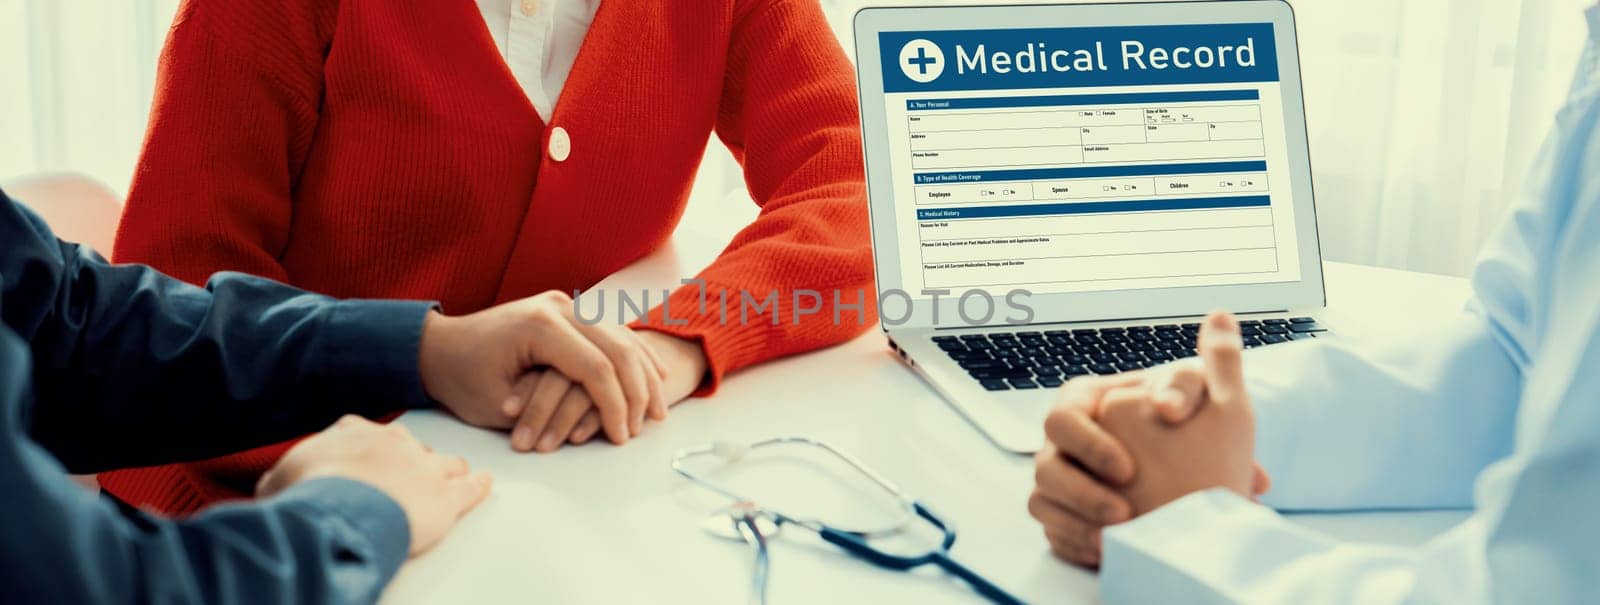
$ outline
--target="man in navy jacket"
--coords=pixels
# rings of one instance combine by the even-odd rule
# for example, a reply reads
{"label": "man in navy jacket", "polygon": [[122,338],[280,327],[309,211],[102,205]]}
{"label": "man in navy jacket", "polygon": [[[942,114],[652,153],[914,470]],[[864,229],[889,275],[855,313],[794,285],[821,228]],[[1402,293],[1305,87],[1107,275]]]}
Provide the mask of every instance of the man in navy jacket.
{"label": "man in navy jacket", "polygon": [[347,414],[374,416],[440,403],[465,420],[508,426],[520,411],[526,369],[547,365],[585,381],[585,389],[621,394],[612,362],[640,351],[594,345],[624,330],[584,325],[571,319],[570,300],[551,293],[464,317],[445,317],[426,302],[338,301],[240,274],[219,274],[202,290],[140,266],[111,266],[89,250],[57,240],[40,219],[0,192],[0,481],[0,600],[11,602],[338,602],[374,600],[407,556],[430,546],[490,491],[488,475],[470,473],[463,459],[431,452],[398,426],[384,427],[350,415],[297,446],[261,480],[256,502],[221,505],[179,521],[130,510],[73,484],[67,474],[208,458],[316,431]]}

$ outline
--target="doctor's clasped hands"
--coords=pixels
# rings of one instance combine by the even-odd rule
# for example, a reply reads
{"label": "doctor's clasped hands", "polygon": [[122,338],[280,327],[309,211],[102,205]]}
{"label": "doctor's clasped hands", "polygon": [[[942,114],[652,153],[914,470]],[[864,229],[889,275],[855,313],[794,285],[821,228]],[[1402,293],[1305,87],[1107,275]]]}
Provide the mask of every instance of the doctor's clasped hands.
{"label": "doctor's clasped hands", "polygon": [[1041,523],[1054,553],[1079,565],[1096,566],[1101,562],[1101,529],[1151,511],[1192,492],[1222,486],[1251,499],[1265,493],[1271,484],[1267,474],[1255,463],[1253,414],[1244,383],[1239,324],[1230,314],[1214,313],[1203,324],[1199,339],[1199,357],[1140,372],[1075,380],[1062,389],[1062,402],[1046,420],[1047,442],[1036,456],[1036,486],[1028,504],[1030,514]]}

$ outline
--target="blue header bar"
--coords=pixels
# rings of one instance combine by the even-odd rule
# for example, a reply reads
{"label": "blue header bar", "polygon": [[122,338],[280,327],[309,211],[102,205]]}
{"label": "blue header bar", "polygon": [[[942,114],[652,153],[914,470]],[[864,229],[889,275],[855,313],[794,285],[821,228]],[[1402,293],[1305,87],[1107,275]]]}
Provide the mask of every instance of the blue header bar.
{"label": "blue header bar", "polygon": [[1046,180],[1085,178],[1118,177],[1249,172],[1263,172],[1268,169],[1265,161],[1238,161],[1189,164],[1106,166],[1086,167],[1012,170],[976,172],[925,173],[915,174],[915,184],[947,184],[1001,181]]}
{"label": "blue header bar", "polygon": [[944,91],[1255,82],[1277,82],[1279,78],[1274,32],[1271,23],[1235,23],[1227,24],[895,32],[880,32],[879,39],[885,93]]}
{"label": "blue header bar", "polygon": [[1261,207],[1270,206],[1270,198],[1266,196],[1130,201],[1122,202],[1097,202],[1008,206],[993,206],[958,208],[918,209],[918,221],[1018,217],[1151,211],[1197,210],[1231,208]]}
{"label": "blue header bar", "polygon": [[907,99],[907,110],[981,109],[996,108],[1108,105],[1154,103],[1173,103],[1260,100],[1259,91],[1252,89],[1200,91],[1163,93],[1098,94],[952,99]]}

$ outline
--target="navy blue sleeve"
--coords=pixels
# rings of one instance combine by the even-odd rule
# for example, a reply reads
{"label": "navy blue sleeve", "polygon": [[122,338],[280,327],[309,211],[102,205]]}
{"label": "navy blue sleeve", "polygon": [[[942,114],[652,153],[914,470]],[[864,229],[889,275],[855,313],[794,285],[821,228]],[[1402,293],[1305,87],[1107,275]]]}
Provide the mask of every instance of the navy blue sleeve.
{"label": "navy blue sleeve", "polygon": [[0,482],[6,493],[0,505],[0,601],[24,603],[341,603],[374,601],[408,554],[410,536],[405,514],[395,502],[371,486],[343,479],[319,479],[299,484],[265,501],[217,506],[186,520],[171,520],[123,510],[70,481],[60,463],[26,435],[24,416],[33,405],[28,346],[5,326],[0,326]]}
{"label": "navy blue sleeve", "polygon": [[369,485],[336,478],[301,483],[265,501],[217,506],[186,520],[170,520],[125,509],[72,483],[65,474],[210,457],[319,430],[344,413],[374,415],[430,404],[416,375],[420,332],[431,304],[416,302],[338,301],[244,275],[219,275],[202,290],[139,266],[111,266],[88,250],[57,240],[40,219],[0,193],[0,480],[7,494],[0,504],[0,600],[24,602],[373,602],[408,554],[410,538],[406,515],[393,500]]}
{"label": "navy blue sleeve", "polygon": [[419,339],[430,303],[385,301],[335,301],[268,280],[237,274],[219,274],[202,290],[139,265],[111,266],[87,249],[57,240],[38,217],[0,194],[0,318],[28,344],[33,364],[32,377],[39,402],[26,419],[27,432],[71,470],[78,473],[206,458],[276,442],[321,429],[346,412],[370,416],[429,404],[417,373]]}

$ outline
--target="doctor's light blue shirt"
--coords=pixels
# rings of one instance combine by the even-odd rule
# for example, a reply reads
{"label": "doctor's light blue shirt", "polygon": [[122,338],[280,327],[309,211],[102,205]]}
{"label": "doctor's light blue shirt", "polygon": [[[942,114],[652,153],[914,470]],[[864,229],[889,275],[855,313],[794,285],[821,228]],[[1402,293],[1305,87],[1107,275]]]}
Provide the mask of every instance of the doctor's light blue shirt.
{"label": "doctor's light blue shirt", "polygon": [[1530,187],[1487,245],[1473,273],[1474,298],[1467,313],[1425,336],[1362,352],[1328,341],[1252,355],[1246,367],[1258,420],[1258,457],[1277,482],[1265,501],[1278,509],[1323,509],[1476,507],[1471,518],[1417,550],[1341,542],[1290,523],[1267,508],[1221,490],[1195,493],[1107,532],[1100,592],[1109,603],[1600,603],[1600,78],[1595,39],[1600,37],[1600,7],[1589,10],[1591,39],[1570,99],[1530,176]]}

